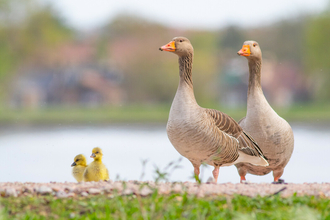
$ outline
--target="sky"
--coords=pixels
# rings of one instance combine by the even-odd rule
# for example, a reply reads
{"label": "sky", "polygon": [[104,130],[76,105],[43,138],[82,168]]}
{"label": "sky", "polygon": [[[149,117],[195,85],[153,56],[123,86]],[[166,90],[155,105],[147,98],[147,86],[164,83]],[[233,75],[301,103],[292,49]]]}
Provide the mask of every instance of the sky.
{"label": "sky", "polygon": [[329,4],[330,0],[278,0],[274,1],[264,0],[204,0],[202,1],[190,0],[111,0],[40,0],[43,2],[51,2],[57,9],[70,25],[78,29],[85,30],[96,28],[101,26],[115,17],[119,14],[124,13],[140,16],[152,21],[158,22],[171,27],[179,28],[216,29],[231,25],[236,25],[246,27],[253,27],[261,25],[265,25],[283,19],[291,18],[303,13],[316,13],[325,9]]}

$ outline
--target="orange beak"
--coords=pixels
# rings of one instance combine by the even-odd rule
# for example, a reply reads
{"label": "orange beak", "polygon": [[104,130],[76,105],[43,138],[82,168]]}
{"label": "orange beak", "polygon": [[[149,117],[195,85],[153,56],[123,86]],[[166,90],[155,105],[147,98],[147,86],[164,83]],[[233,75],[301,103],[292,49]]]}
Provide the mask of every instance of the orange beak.
{"label": "orange beak", "polygon": [[243,56],[250,56],[251,52],[250,50],[250,46],[248,45],[243,45],[242,49],[237,52],[238,55]]}
{"label": "orange beak", "polygon": [[159,50],[164,51],[174,52],[176,50],[175,43],[176,42],[172,41],[168,43],[169,44],[163,45],[163,46],[159,48]]}

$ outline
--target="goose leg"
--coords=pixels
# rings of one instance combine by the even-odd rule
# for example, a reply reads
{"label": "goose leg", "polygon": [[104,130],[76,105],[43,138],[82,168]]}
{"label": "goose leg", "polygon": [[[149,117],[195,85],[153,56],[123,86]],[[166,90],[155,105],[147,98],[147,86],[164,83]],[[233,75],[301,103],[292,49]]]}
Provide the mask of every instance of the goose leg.
{"label": "goose leg", "polygon": [[245,177],[247,173],[246,169],[245,169],[242,167],[237,166],[238,172],[240,176],[240,183],[242,183],[246,182],[246,178]]}
{"label": "goose leg", "polygon": [[216,183],[217,183],[219,172],[219,166],[215,166],[215,167],[212,173],[213,173],[214,181]]}
{"label": "goose leg", "polygon": [[200,170],[200,169],[198,165],[194,165],[193,163],[194,169],[194,173],[196,181],[196,182],[200,182],[199,178]]}
{"label": "goose leg", "polygon": [[273,183],[277,184],[281,184],[284,183],[284,180],[279,178],[282,176],[282,175],[284,171],[283,169],[279,170],[275,170],[273,171],[274,181]]}

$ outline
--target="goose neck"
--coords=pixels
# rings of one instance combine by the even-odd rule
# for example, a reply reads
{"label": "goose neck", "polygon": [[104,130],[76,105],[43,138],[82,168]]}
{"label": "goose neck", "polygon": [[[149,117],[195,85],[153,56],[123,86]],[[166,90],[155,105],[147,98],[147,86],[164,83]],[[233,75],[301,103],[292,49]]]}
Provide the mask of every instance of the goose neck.
{"label": "goose neck", "polygon": [[94,158],[94,161],[97,162],[102,162],[102,159],[100,158]]}
{"label": "goose neck", "polygon": [[248,65],[249,63],[249,80],[248,91],[248,95],[250,94],[262,92],[261,81],[261,72],[262,60],[260,59],[251,59],[253,60],[249,60]]}
{"label": "goose neck", "polygon": [[180,84],[183,83],[187,85],[192,88],[193,87],[192,74],[192,65],[193,55],[192,53],[188,53],[188,54],[184,56],[180,56],[179,59],[180,80]]}

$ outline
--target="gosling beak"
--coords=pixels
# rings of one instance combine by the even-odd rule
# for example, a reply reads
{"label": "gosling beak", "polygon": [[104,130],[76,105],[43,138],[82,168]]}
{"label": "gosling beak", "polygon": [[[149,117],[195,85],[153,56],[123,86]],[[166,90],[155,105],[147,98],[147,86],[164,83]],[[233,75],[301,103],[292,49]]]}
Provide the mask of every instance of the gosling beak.
{"label": "gosling beak", "polygon": [[96,157],[96,156],[93,152],[91,156],[89,157],[94,158]]}
{"label": "gosling beak", "polygon": [[76,163],[74,161],[71,165],[71,167],[76,166]]}
{"label": "gosling beak", "polygon": [[169,44],[163,45],[163,46],[159,48],[159,50],[164,51],[174,52],[176,49],[175,45],[175,41],[172,41],[168,43]]}
{"label": "gosling beak", "polygon": [[250,46],[248,45],[243,45],[242,49],[237,52],[238,55],[243,56],[247,56],[245,57],[250,56],[251,52],[250,50]]}

